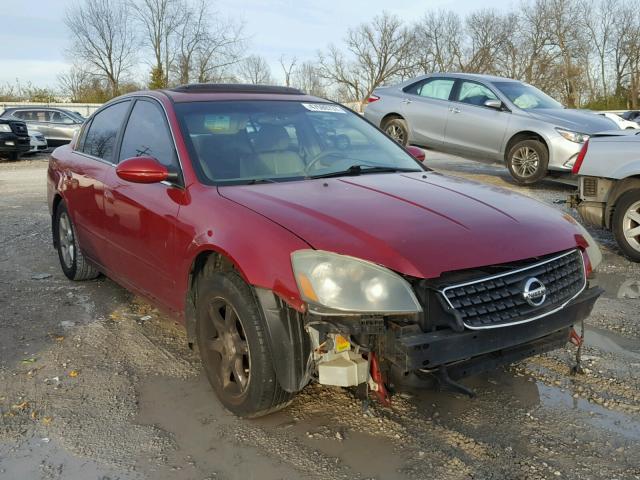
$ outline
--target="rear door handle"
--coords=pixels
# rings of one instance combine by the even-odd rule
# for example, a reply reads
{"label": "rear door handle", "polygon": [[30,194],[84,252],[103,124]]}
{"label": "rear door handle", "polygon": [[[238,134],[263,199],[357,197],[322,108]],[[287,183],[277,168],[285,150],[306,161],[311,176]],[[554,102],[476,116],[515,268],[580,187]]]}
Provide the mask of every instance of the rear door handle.
{"label": "rear door handle", "polygon": [[402,103],[406,105],[407,105],[413,102],[409,99],[406,98],[402,100]]}
{"label": "rear door handle", "polygon": [[460,113],[460,109],[456,107],[450,107],[449,110],[452,113]]}

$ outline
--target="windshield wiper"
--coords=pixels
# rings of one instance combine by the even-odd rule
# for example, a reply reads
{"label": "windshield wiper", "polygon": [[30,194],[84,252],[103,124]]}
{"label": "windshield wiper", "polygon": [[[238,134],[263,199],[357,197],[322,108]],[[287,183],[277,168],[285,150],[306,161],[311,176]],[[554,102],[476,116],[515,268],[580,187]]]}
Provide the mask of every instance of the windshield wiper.
{"label": "windshield wiper", "polygon": [[327,178],[345,176],[355,176],[363,174],[372,173],[402,172],[418,172],[422,170],[417,169],[388,166],[381,166],[363,165],[359,164],[357,165],[353,165],[344,170],[309,176],[309,179]]}
{"label": "windshield wiper", "polygon": [[275,180],[268,178],[263,178],[261,179],[253,179],[245,183],[247,185],[252,185],[266,183],[280,183]]}

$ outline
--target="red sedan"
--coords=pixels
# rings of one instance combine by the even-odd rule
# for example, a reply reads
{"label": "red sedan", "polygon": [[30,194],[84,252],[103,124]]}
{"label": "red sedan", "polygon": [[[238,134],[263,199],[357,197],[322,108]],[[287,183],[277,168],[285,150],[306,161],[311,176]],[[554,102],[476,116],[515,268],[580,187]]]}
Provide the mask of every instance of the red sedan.
{"label": "red sedan", "polygon": [[465,391],[457,378],[565,345],[571,328],[588,316],[600,292],[588,286],[589,271],[600,261],[599,249],[589,234],[568,215],[512,192],[443,175],[427,169],[407,151],[361,117],[339,105],[289,88],[234,85],[190,85],[167,90],[135,93],[112,100],[90,117],[73,143],[59,148],[51,156],[48,173],[48,194],[54,241],[65,276],[73,280],[88,280],[102,273],[160,306],[185,324],[190,342],[197,345],[208,377],[221,402],[237,415],[258,416],[282,407],[310,381],[343,386],[367,385],[386,401],[385,383],[405,381],[421,384],[434,377],[446,386]]}

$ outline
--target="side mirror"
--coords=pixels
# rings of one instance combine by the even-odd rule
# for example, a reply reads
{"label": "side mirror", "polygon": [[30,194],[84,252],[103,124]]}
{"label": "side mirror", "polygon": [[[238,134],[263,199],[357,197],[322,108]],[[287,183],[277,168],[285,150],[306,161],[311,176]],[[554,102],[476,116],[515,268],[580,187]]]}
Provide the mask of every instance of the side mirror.
{"label": "side mirror", "polygon": [[494,109],[498,110],[502,110],[503,109],[503,105],[502,101],[495,99],[489,99],[484,102],[484,106]]}
{"label": "side mirror", "polygon": [[413,146],[407,146],[406,149],[407,152],[416,159],[421,162],[424,162],[426,157],[423,149]]}
{"label": "side mirror", "polygon": [[167,168],[156,159],[149,156],[141,156],[127,159],[119,163],[116,168],[116,173],[120,178],[129,182],[146,184],[157,183],[168,180],[175,180],[178,178],[177,174],[169,172]]}

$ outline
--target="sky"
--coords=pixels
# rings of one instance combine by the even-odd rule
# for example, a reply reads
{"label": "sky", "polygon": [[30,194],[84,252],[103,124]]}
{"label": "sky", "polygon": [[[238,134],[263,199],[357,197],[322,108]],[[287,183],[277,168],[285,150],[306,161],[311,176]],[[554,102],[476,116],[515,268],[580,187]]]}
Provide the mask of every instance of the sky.
{"label": "sky", "polygon": [[[318,50],[323,49],[330,43],[339,44],[349,28],[369,20],[384,10],[399,16],[408,22],[416,22],[427,10],[440,8],[454,11],[462,15],[479,8],[509,9],[515,0],[489,0],[480,4],[477,0],[325,0],[321,1],[299,0],[218,0],[212,3],[212,9],[225,16],[244,21],[249,42],[249,52],[264,56],[271,66],[273,75],[277,80],[281,75],[278,59],[280,55],[295,56],[301,61],[315,58]],[[19,82],[23,83],[31,82],[34,86],[57,88],[57,76],[69,68],[70,58],[66,52],[70,44],[69,34],[63,22],[65,10],[80,0],[32,0],[28,2],[0,0],[0,46],[0,84]]]}

